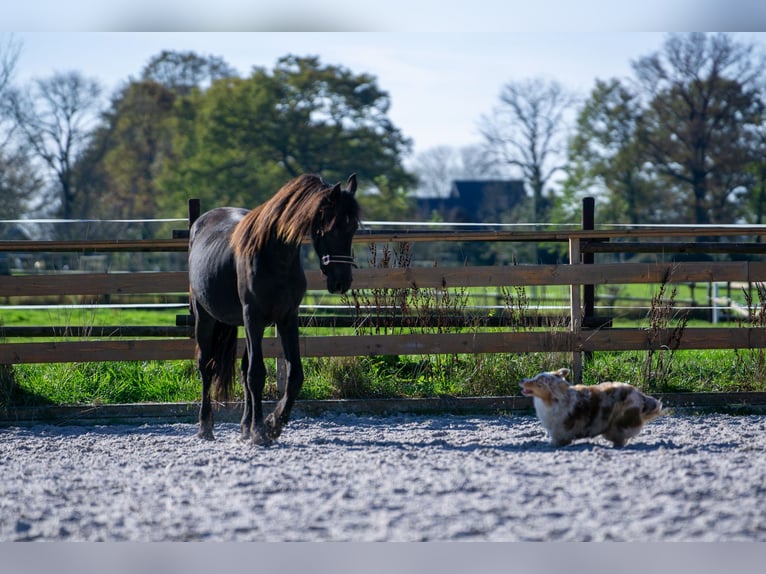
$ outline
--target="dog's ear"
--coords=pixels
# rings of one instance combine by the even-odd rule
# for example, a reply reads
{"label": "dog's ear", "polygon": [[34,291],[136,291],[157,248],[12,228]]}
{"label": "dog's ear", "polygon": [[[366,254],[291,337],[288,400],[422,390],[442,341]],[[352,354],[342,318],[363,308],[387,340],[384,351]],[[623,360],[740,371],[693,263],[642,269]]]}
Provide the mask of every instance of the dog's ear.
{"label": "dog's ear", "polygon": [[566,379],[569,375],[571,371],[567,368],[562,368],[557,371],[554,374],[559,377]]}

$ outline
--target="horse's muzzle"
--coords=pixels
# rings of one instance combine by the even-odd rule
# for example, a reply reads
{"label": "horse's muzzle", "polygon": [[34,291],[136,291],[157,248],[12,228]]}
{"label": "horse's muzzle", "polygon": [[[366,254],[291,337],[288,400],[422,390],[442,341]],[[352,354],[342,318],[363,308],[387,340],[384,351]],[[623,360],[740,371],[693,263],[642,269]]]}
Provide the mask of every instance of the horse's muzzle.
{"label": "horse's muzzle", "polygon": [[327,276],[327,289],[329,293],[336,294],[342,294],[346,292],[350,288],[352,280],[351,280],[350,273],[348,278],[344,278],[334,277],[330,275]]}
{"label": "horse's muzzle", "polygon": [[356,266],[353,256],[332,256],[326,255],[321,258],[321,263],[320,268],[322,272],[326,277],[327,283],[327,289],[331,294],[344,293],[350,288],[352,281],[352,268]]}

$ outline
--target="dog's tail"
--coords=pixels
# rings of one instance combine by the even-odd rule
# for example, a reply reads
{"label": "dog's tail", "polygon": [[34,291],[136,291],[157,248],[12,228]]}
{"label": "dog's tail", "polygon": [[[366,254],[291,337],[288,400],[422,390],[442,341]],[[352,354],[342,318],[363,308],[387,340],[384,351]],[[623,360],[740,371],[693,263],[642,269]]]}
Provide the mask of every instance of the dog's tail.
{"label": "dog's tail", "polygon": [[645,395],[641,413],[641,417],[644,422],[649,421],[663,414],[662,404],[661,401],[650,396]]}

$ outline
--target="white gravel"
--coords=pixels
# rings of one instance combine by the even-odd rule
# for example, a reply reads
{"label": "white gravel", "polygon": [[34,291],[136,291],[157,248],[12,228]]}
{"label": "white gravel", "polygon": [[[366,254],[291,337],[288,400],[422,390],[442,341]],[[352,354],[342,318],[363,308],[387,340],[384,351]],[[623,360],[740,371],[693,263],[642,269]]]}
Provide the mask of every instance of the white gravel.
{"label": "white gravel", "polygon": [[615,449],[601,439],[582,441],[561,449],[550,448],[540,423],[532,416],[413,416],[377,417],[342,414],[292,420],[274,447],[256,448],[238,440],[238,424],[216,424],[216,442],[198,441],[192,424],[155,424],[139,426],[35,426],[0,428],[0,541],[37,540],[136,541],[214,540],[219,541],[443,541],[463,540],[516,541],[766,541],[766,416],[672,415],[653,421],[625,449]]}

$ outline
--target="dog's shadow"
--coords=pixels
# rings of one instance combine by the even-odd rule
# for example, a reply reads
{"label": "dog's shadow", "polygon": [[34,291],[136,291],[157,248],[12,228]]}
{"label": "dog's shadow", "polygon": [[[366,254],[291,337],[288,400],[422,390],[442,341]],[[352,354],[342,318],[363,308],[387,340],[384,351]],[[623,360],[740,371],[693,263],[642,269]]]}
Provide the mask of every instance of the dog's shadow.
{"label": "dog's shadow", "polygon": [[[606,442],[582,440],[565,446],[554,446],[545,438],[531,438],[526,440],[506,443],[499,442],[491,444],[480,442],[454,443],[447,439],[437,438],[430,438],[420,441],[400,441],[395,439],[383,440],[356,439],[343,437],[335,437],[318,441],[312,441],[312,445],[323,444],[329,444],[349,449],[364,449],[369,447],[403,449],[411,450],[432,449],[470,453],[491,449],[497,451],[512,453],[537,452],[543,453],[562,452],[577,452],[632,453],[650,452],[662,450],[673,450],[683,448],[670,441],[641,442],[629,443],[623,447],[616,447]],[[307,445],[293,444],[291,448],[300,448]]]}
{"label": "dog's shadow", "polygon": [[550,447],[554,449],[561,448],[570,448],[574,450],[589,451],[603,451],[619,453],[620,452],[652,452],[662,450],[677,450],[683,447],[671,441],[642,442],[642,441],[631,442],[621,447],[617,447],[612,444],[607,442],[591,441],[584,441],[571,444],[565,447]]}

